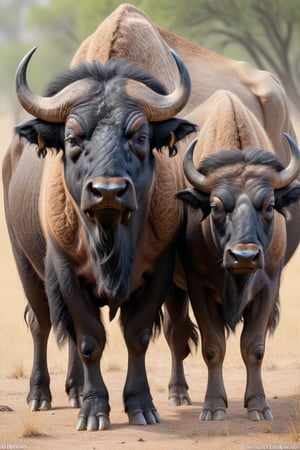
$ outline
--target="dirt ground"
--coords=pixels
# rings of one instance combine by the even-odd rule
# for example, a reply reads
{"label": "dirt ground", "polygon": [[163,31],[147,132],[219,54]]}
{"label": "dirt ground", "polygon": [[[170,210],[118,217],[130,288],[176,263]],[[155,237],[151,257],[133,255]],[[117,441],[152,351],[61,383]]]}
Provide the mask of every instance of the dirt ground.
{"label": "dirt ground", "polygon": [[[111,429],[100,432],[75,431],[77,411],[68,407],[64,387],[66,368],[66,349],[58,350],[53,335],[49,344],[49,364],[54,407],[48,412],[29,413],[26,402],[33,353],[31,337],[23,319],[25,299],[16,271],[9,244],[4,219],[2,195],[1,194],[0,221],[0,294],[1,302],[0,325],[0,405],[8,405],[13,411],[0,413],[0,449],[68,449],[89,450],[104,449],[183,450],[196,448],[215,449],[300,449],[300,310],[299,306],[300,290],[299,278],[300,248],[284,271],[281,290],[281,320],[274,336],[268,339],[263,368],[263,377],[265,389],[274,417],[272,422],[250,422],[242,405],[245,386],[245,372],[239,350],[239,331],[229,337],[224,370],[224,377],[229,400],[229,406],[226,420],[221,422],[199,422],[199,415],[203,403],[207,379],[206,369],[199,350],[187,359],[185,366],[193,405],[175,408],[168,405],[167,396],[167,387],[170,368],[170,356],[163,336],[151,345],[147,358],[148,376],[154,401],[162,418],[161,424],[143,427],[129,426],[122,406],[122,392],[126,371],[126,351],[116,322],[107,323],[108,342],[103,361],[103,374],[110,393],[111,413]],[[0,154],[1,160],[10,139],[12,124],[10,118],[0,117]]]}

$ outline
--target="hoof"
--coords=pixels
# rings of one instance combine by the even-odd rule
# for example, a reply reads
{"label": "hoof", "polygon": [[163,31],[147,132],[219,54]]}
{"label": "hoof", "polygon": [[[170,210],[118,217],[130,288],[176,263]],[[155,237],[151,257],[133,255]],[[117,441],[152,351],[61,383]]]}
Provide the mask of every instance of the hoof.
{"label": "hoof", "polygon": [[90,416],[87,421],[87,423],[86,427],[87,431],[94,431],[98,430],[98,418],[94,416]]}
{"label": "hoof", "polygon": [[78,421],[77,422],[76,430],[78,431],[82,431],[87,429],[87,419],[84,417],[79,417]]}
{"label": "hoof", "polygon": [[218,409],[220,410],[216,410],[213,415],[213,420],[218,420],[220,421],[225,419],[226,415],[226,411],[222,409]]}
{"label": "hoof", "polygon": [[254,409],[248,411],[248,419],[252,420],[252,421],[271,420],[273,420],[273,415],[269,407],[267,407],[262,411],[261,411]]}
{"label": "hoof", "polygon": [[208,421],[213,420],[213,416],[212,411],[208,409],[204,409],[200,414],[199,419],[202,421]]}
{"label": "hoof", "polygon": [[69,399],[69,404],[71,408],[77,408],[77,409],[81,407],[81,401],[79,397],[73,397]]}
{"label": "hoof", "polygon": [[40,404],[40,411],[46,411],[51,409],[51,403],[47,400],[42,400]]}
{"label": "hoof", "polygon": [[109,417],[108,417],[105,415],[100,415],[98,418],[99,423],[98,428],[100,431],[108,429],[110,426],[110,422]]}
{"label": "hoof", "polygon": [[148,411],[144,413],[141,411],[136,412],[129,415],[129,424],[132,425],[144,425],[160,423],[161,419],[157,411],[153,410],[154,411]]}
{"label": "hoof", "polygon": [[199,419],[202,421],[208,421],[213,420],[220,421],[225,419],[226,415],[226,410],[222,409],[218,409],[214,411],[213,411],[209,409],[204,409],[201,413]]}
{"label": "hoof", "polygon": [[28,404],[31,412],[42,411],[47,411],[51,409],[51,405],[50,401],[46,400],[42,400],[42,401],[35,399],[34,400],[30,400]]}
{"label": "hoof", "polygon": [[99,414],[98,416],[89,416],[87,420],[86,417],[79,417],[76,427],[77,431],[85,431],[83,430],[91,431],[95,431],[100,430],[100,431],[108,429],[110,425],[109,417],[103,414]]}
{"label": "hoof", "polygon": [[175,395],[171,395],[168,399],[168,404],[171,406],[177,406],[188,405],[192,405],[192,401],[190,397],[187,395],[179,395],[173,394]]}

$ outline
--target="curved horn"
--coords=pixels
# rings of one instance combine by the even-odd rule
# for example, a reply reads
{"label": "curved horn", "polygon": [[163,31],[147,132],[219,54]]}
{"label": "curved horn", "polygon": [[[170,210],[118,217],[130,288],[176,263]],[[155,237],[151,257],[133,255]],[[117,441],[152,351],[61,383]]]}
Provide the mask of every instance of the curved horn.
{"label": "curved horn", "polygon": [[197,171],[193,162],[193,155],[194,149],[197,143],[197,138],[191,142],[186,151],[183,160],[183,167],[184,173],[189,182],[197,189],[203,192],[210,193],[213,188],[208,184],[207,179],[204,175]]}
{"label": "curved horn", "polygon": [[55,95],[51,97],[45,97],[39,96],[33,93],[28,86],[26,74],[28,64],[37,47],[33,47],[22,59],[17,69],[15,83],[17,96],[21,104],[26,111],[32,115],[43,120],[54,122],[63,122],[72,106],[84,96],[89,90],[92,84],[87,80],[79,80],[67,86]]}
{"label": "curved horn", "polygon": [[279,189],[284,187],[296,179],[300,172],[300,152],[296,143],[287,133],[283,133],[289,144],[291,152],[291,159],[289,165],[284,169],[280,172],[272,184],[274,189]]}
{"label": "curved horn", "polygon": [[174,50],[170,49],[170,51],[174,58],[178,68],[180,76],[180,81],[171,94],[167,95],[162,95],[157,93],[142,83],[132,80],[128,80],[125,88],[128,95],[139,104],[141,105],[146,114],[149,121],[155,122],[168,119],[176,115],[180,111],[181,111],[188,101],[191,91],[191,80],[187,69],[184,63]]}

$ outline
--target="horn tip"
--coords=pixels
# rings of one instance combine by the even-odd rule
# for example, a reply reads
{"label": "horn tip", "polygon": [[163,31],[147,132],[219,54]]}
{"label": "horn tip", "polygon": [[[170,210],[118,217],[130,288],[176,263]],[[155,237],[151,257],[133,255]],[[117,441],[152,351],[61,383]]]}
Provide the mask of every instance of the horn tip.
{"label": "horn tip", "polygon": [[22,59],[21,63],[20,64],[20,65],[26,61],[29,61],[33,54],[34,54],[38,47],[36,46],[35,46],[29,50]]}
{"label": "horn tip", "polygon": [[292,143],[297,146],[296,142],[295,141],[287,132],[283,132],[283,134],[287,140],[287,141]]}
{"label": "horn tip", "polygon": [[24,80],[24,68],[25,70],[25,71],[32,56],[37,49],[37,46],[35,46],[30,50],[28,51],[22,59],[19,64],[16,72],[15,79],[16,88],[17,90],[21,87],[20,86]]}

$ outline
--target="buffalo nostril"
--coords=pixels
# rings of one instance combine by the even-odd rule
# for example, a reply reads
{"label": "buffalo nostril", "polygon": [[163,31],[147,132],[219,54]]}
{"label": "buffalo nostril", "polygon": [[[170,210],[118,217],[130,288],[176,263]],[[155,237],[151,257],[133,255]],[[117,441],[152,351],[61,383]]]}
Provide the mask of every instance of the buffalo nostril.
{"label": "buffalo nostril", "polygon": [[98,182],[94,181],[96,182],[92,182],[87,186],[94,199],[99,202],[106,199],[121,199],[126,193],[129,184],[125,181],[119,182]]}
{"label": "buffalo nostril", "polygon": [[127,194],[126,193],[128,186],[127,181],[124,186],[125,187],[121,187],[117,190],[116,191],[116,198],[118,199],[122,199],[123,196]]}
{"label": "buffalo nostril", "polygon": [[108,227],[115,226],[120,223],[124,224],[128,222],[132,212],[136,211],[137,207],[137,202],[134,184],[130,179],[118,177],[104,178],[106,177],[98,177],[88,181],[84,188],[81,201],[81,207],[87,219],[91,222],[95,222],[99,223],[104,227]]}
{"label": "buffalo nostril", "polygon": [[225,251],[224,260],[224,266],[229,269],[242,273],[243,271],[247,272],[256,270],[264,267],[264,255],[262,249],[258,245],[249,243],[251,244],[238,244],[234,245],[230,248]]}
{"label": "buffalo nostril", "polygon": [[230,248],[230,253],[235,260],[238,261],[242,261],[240,260],[246,261],[250,261],[248,262],[255,261],[259,256],[259,251],[258,249],[254,249],[248,250],[250,249],[246,249],[240,250],[242,249],[235,250],[231,250]]}
{"label": "buffalo nostril", "polygon": [[100,187],[91,183],[90,183],[87,188],[94,197],[97,198],[101,199],[103,196],[103,194]]}

